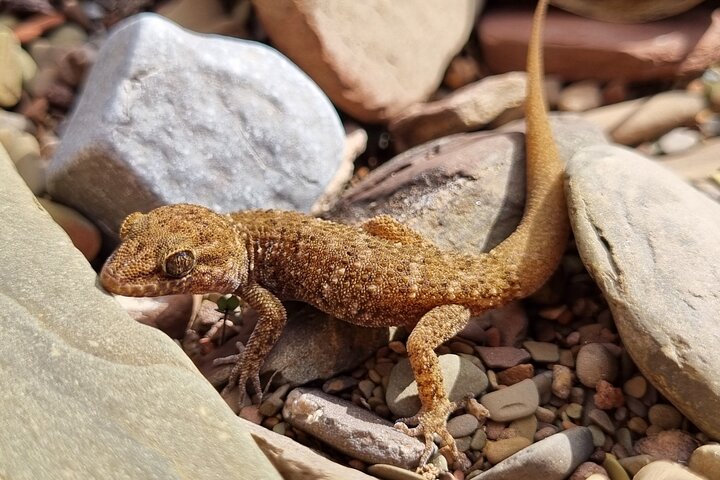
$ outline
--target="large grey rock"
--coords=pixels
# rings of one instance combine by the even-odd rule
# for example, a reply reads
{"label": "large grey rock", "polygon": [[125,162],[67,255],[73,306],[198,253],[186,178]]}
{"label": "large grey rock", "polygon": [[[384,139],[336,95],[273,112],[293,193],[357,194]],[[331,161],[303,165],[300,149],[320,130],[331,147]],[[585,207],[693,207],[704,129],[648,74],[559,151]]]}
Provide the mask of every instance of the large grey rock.
{"label": "large grey rock", "polygon": [[577,246],[584,263],[602,290],[610,305],[620,334],[625,346],[642,373],[680,410],[711,437],[720,438],[720,381],[720,331],[717,327],[717,316],[720,309],[720,206],[660,166],[631,151],[613,146],[597,146],[585,150],[574,156],[568,166],[567,194]]}
{"label": "large grey rock", "polygon": [[370,463],[384,463],[406,468],[416,468],[424,445],[416,438],[410,436],[393,427],[391,423],[377,416],[371,412],[345,400],[326,394],[320,390],[304,388],[297,388],[288,394],[283,411],[283,417],[292,425],[320,439],[352,457]]}
{"label": "large grey rock", "polygon": [[[59,226],[42,209],[14,170],[5,151],[0,148],[0,276],[0,351],[3,385],[0,391],[0,468],[4,479],[96,478],[123,479],[237,478],[239,471],[249,478],[281,479],[219,396],[176,345],[162,333],[132,321],[109,296],[96,288],[96,275]],[[199,450],[199,445],[213,445]]]}
{"label": "large grey rock", "polygon": [[577,427],[553,435],[535,443],[502,461],[490,469],[472,478],[476,480],[510,480],[527,479],[560,480],[566,479],[578,466],[589,458],[594,449],[591,431],[585,427]]}
{"label": "large grey rock", "polygon": [[[516,133],[493,134],[485,132],[459,134],[442,138],[420,145],[402,153],[373,171],[347,192],[327,217],[348,223],[360,222],[374,215],[388,214],[406,224],[443,248],[480,252],[490,250],[514,231],[523,213],[525,193],[524,137]],[[581,147],[607,142],[602,133],[596,126],[573,115],[563,115],[551,119],[562,157],[567,159]],[[522,130],[521,122],[506,126],[507,130]]]}
{"label": "large grey rock", "polygon": [[123,218],[134,211],[145,211],[163,204],[184,202],[199,203],[223,212],[257,207],[309,210],[340,164],[345,137],[335,110],[319,88],[300,70],[274,49],[250,41],[192,34],[153,14],[141,14],[123,23],[112,33],[101,49],[48,172],[48,188],[54,197],[81,210],[113,235]]}

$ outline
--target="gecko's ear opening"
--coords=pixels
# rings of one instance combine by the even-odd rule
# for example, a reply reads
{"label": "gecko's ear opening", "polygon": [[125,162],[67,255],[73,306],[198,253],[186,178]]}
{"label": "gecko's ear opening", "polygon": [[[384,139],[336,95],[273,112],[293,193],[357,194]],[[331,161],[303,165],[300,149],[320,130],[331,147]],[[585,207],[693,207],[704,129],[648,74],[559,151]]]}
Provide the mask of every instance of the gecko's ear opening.
{"label": "gecko's ear opening", "polygon": [[142,219],[143,215],[141,212],[134,212],[126,217],[122,223],[120,227],[119,234],[121,240],[125,240],[128,234],[138,222]]}

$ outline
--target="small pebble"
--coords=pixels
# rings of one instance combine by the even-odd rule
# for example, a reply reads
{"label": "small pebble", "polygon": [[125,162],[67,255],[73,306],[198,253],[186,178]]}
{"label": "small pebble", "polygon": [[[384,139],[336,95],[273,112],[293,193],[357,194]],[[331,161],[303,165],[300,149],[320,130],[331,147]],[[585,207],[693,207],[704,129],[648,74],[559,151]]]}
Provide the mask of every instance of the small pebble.
{"label": "small pebble", "polygon": [[338,376],[330,379],[324,383],[322,388],[324,392],[331,394],[337,394],[343,391],[350,389],[358,384],[358,380],[350,376]]}
{"label": "small pebble", "polygon": [[552,423],[556,420],[556,415],[554,411],[544,407],[539,406],[535,413],[536,418],[540,422],[548,423]]}
{"label": "small pebble", "polygon": [[529,416],[512,421],[508,429],[514,430],[517,436],[521,436],[533,441],[538,426],[538,422],[535,415],[529,415]]}
{"label": "small pebble", "polygon": [[644,435],[648,427],[648,423],[646,422],[644,418],[640,417],[634,416],[627,422],[627,427],[633,432],[640,436]]}
{"label": "small pebble", "polygon": [[573,376],[572,372],[569,368],[562,365],[553,365],[553,370],[552,393],[562,399],[566,399],[569,397],[572,386]]}
{"label": "small pebble", "polygon": [[497,374],[497,379],[500,384],[510,386],[520,382],[521,380],[530,379],[534,376],[534,368],[532,364],[524,363],[507,369]]}
{"label": "small pebble", "polygon": [[470,446],[474,450],[482,450],[487,442],[487,437],[485,431],[479,428],[473,435]]}
{"label": "small pebble", "polygon": [[592,434],[593,438],[593,443],[595,447],[601,447],[605,444],[606,438],[604,432],[596,425],[591,425],[587,428],[589,428]]}
{"label": "small pebble", "polygon": [[536,433],[534,438],[536,442],[538,442],[558,432],[557,427],[551,426],[547,426],[539,429]]}
{"label": "small pebble", "polygon": [[630,478],[625,470],[614,455],[611,454],[607,454],[603,463],[603,466],[611,480],[630,480]]}
{"label": "small pebble", "polygon": [[709,480],[720,480],[720,445],[716,444],[702,445],[693,452],[689,462],[689,468],[697,473],[705,476]]}
{"label": "small pebble", "polygon": [[557,344],[545,342],[527,341],[523,343],[523,347],[528,351],[535,362],[544,363],[553,363],[558,362],[560,355]]}
{"label": "small pebble", "polygon": [[612,383],[616,378],[618,371],[618,364],[617,360],[608,350],[605,346],[599,343],[589,343],[581,347],[577,355],[576,362],[576,373],[580,382],[584,385],[590,388],[595,388],[596,384],[601,380],[605,380]]}
{"label": "small pebble", "polygon": [[448,420],[447,424],[447,428],[451,436],[457,439],[458,438],[472,435],[479,426],[479,421],[473,414],[465,414],[459,415]]}
{"label": "small pebble", "polygon": [[496,369],[506,369],[520,364],[526,362],[531,358],[529,353],[525,350],[512,347],[488,347],[478,346],[476,349],[480,357],[487,368]]}
{"label": "small pebble", "polygon": [[602,410],[593,408],[589,411],[588,416],[589,420],[598,426],[606,433],[613,434],[615,430],[615,427],[612,421],[606,412]]}
{"label": "small pebble", "polygon": [[702,134],[698,131],[685,127],[678,127],[665,134],[658,139],[658,146],[662,152],[669,155],[679,153],[698,145],[702,138]]}
{"label": "small pebble", "polygon": [[624,405],[625,400],[621,388],[616,388],[611,384],[604,380],[599,380],[596,385],[596,394],[592,397],[596,407],[604,410],[608,410],[618,408]]}
{"label": "small pebble", "polygon": [[637,455],[619,459],[619,461],[623,467],[630,475],[635,476],[640,469],[653,461],[653,457],[649,455]]}
{"label": "small pebble", "polygon": [[358,387],[366,399],[370,398],[375,387],[375,385],[371,380],[365,379],[367,380],[363,380],[358,383]]}
{"label": "small pebble", "polygon": [[583,411],[583,406],[577,403],[572,403],[565,409],[565,413],[572,419],[577,420],[581,418]]}
{"label": "small pebble", "polygon": [[648,418],[651,424],[659,427],[665,430],[680,429],[682,422],[682,415],[674,406],[667,404],[655,404],[648,409]]}

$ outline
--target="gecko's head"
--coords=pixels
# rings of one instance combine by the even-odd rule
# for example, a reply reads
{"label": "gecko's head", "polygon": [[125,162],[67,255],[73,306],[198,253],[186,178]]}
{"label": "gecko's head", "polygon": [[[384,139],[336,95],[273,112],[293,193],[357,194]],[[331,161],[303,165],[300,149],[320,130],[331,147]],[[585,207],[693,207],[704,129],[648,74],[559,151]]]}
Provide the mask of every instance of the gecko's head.
{"label": "gecko's head", "polygon": [[177,204],[158,208],[146,214],[137,212],[128,216],[121,225],[120,232],[121,244],[105,263],[100,274],[100,279],[104,288],[112,293],[128,296],[156,296],[183,293],[230,293],[247,280],[249,266],[246,245],[246,235],[227,218],[204,207],[186,204]]}

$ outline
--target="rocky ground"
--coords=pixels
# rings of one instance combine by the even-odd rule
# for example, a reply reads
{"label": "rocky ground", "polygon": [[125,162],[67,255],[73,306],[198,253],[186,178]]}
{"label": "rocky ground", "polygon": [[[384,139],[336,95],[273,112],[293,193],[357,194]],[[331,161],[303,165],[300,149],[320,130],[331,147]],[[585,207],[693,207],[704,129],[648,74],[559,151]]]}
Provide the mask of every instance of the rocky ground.
{"label": "rocky ground", "polygon": [[[522,213],[524,194],[523,102],[525,93],[524,56],[532,5],[525,2],[431,2],[423,7],[401,2],[347,3],[323,10],[305,1],[0,1],[0,219],[1,357],[8,369],[0,436],[0,461],[9,478],[155,478],[410,478],[423,445],[391,427],[395,419],[415,414],[420,405],[405,351],[406,330],[357,328],[300,304],[288,304],[289,323],[262,370],[269,389],[260,405],[237,404],[237,390],[225,398],[236,418],[186,358],[220,391],[232,365],[222,360],[240,349],[254,327],[254,311],[218,311],[217,297],[115,298],[135,320],[158,328],[164,335],[134,323],[94,285],[94,273],[38,206],[43,207],[96,269],[116,244],[119,224],[128,213],[174,202],[200,203],[222,211],[250,208],[293,208],[347,223],[389,213],[445,248],[487,251],[513,231]],[[720,479],[720,333],[715,322],[720,308],[720,140],[720,29],[716,2],[653,2],[644,10],[584,9],[585,2],[560,1],[586,17],[551,9],[546,30],[547,87],[556,139],[567,165],[566,195],[574,233],[557,274],[533,297],[474,319],[463,332],[437,350],[452,400],[471,392],[475,399],[451,417],[448,428],[474,465],[466,472],[450,470],[441,444],[432,460],[446,479]],[[605,23],[590,17],[623,20],[623,14],[649,23]],[[656,20],[667,3],[684,10]],[[198,473],[198,450],[206,470]]]}

